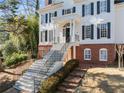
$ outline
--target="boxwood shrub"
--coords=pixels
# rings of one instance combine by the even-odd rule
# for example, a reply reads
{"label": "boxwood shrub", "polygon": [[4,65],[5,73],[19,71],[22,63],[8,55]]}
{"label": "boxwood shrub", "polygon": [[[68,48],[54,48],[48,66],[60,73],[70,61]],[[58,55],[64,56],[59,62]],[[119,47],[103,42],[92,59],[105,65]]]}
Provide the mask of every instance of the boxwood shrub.
{"label": "boxwood shrub", "polygon": [[10,66],[16,65],[27,59],[28,55],[27,57],[27,54],[21,53],[13,53],[13,54],[7,57],[6,56],[5,63],[4,62],[5,66],[12,67]]}
{"label": "boxwood shrub", "polygon": [[54,74],[48,78],[44,81],[42,82],[40,91],[38,92],[41,93],[55,93],[57,86],[62,82],[63,82],[64,79],[68,76],[71,71],[73,71],[77,66],[78,68],[79,62],[78,60],[71,60],[67,62],[64,67]]}

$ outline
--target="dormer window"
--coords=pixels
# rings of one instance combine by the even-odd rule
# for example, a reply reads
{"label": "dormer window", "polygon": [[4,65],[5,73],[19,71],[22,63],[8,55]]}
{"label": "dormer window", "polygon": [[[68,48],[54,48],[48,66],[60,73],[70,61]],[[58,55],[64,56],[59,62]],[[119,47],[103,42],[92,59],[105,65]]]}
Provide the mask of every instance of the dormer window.
{"label": "dormer window", "polygon": [[62,15],[64,15],[74,13],[76,12],[76,7],[72,7],[74,8],[67,9],[63,9],[62,11]]}

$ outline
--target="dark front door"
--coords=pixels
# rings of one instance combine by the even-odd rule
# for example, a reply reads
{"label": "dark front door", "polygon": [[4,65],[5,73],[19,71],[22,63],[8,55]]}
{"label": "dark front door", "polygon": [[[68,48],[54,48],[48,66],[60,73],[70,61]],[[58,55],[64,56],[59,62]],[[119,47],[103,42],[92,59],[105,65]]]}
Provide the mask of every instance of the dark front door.
{"label": "dark front door", "polygon": [[69,43],[70,41],[70,28],[66,28],[66,43]]}

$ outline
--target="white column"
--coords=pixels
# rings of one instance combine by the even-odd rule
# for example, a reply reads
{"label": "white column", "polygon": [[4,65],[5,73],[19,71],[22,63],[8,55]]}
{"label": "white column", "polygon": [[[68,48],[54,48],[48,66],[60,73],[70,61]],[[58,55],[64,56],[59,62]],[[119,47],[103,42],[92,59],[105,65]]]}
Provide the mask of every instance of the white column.
{"label": "white column", "polygon": [[73,49],[73,58],[76,59],[76,46],[74,44]]}
{"label": "white column", "polygon": [[73,42],[75,42],[75,20],[73,20],[73,33],[72,38],[73,36]]}
{"label": "white column", "polygon": [[49,44],[49,30],[47,30],[47,41]]}
{"label": "white column", "polygon": [[73,42],[73,31],[72,20],[70,20],[70,42]]}

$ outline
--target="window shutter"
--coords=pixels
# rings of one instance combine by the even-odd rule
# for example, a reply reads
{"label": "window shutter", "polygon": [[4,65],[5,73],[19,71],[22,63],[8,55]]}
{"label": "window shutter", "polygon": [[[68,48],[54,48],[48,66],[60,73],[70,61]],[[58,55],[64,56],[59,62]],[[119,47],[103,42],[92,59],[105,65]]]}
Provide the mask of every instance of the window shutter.
{"label": "window shutter", "polygon": [[45,40],[47,43],[47,29],[45,32]]}
{"label": "window shutter", "polygon": [[107,0],[107,12],[110,12],[110,0]]}
{"label": "window shutter", "polygon": [[91,3],[91,15],[94,15],[94,3]]}
{"label": "window shutter", "polygon": [[82,26],[82,40],[86,39],[85,38],[84,36],[85,26]]}
{"label": "window shutter", "polygon": [[62,15],[64,15],[64,8],[62,11]]}
{"label": "window shutter", "polygon": [[92,23],[91,28],[91,39],[94,39],[94,25]]}
{"label": "window shutter", "polygon": [[100,29],[98,24],[97,27],[97,39],[100,39]]}
{"label": "window shutter", "polygon": [[108,29],[108,38],[111,38],[111,23],[109,22],[107,23]]}
{"label": "window shutter", "polygon": [[51,13],[49,13],[49,22],[51,22]]}
{"label": "window shutter", "polygon": [[76,7],[73,7],[73,13],[77,12],[76,11]]}
{"label": "window shutter", "polygon": [[46,14],[45,17],[45,23],[48,23],[48,14]]}
{"label": "window shutter", "polygon": [[97,14],[100,14],[100,1],[97,1]]}
{"label": "window shutter", "polygon": [[57,17],[57,11],[54,12],[54,17]]}
{"label": "window shutter", "polygon": [[85,14],[85,5],[82,5],[82,15],[84,18]]}

